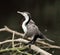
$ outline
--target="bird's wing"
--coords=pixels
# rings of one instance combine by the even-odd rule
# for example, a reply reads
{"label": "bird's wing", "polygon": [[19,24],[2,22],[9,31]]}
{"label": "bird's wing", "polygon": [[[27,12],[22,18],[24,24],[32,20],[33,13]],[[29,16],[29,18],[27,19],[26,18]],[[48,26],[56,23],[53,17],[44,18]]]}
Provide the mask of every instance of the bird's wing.
{"label": "bird's wing", "polygon": [[34,24],[28,24],[27,27],[27,31],[26,35],[29,36],[30,36],[34,35],[39,34],[39,30],[37,26]]}

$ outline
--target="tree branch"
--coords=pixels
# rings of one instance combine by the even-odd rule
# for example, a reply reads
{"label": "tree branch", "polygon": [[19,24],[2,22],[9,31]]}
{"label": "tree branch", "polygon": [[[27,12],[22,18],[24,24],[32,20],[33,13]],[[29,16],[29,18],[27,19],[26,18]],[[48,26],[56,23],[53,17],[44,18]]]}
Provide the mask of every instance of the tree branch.
{"label": "tree branch", "polygon": [[12,30],[6,26],[3,27],[5,28],[1,28],[0,31],[1,32],[2,31],[6,31],[11,33],[15,33],[15,34],[23,37],[25,35],[16,31]]}
{"label": "tree branch", "polygon": [[[37,52],[38,53],[40,53],[42,55],[53,55],[49,53],[44,50],[43,50],[40,48],[34,45],[31,45],[31,49]],[[25,42],[23,43],[27,43],[30,42],[24,39],[20,38],[21,39],[16,39],[13,41]],[[5,40],[7,41],[1,42],[0,43],[1,44],[4,43],[3,44],[8,42],[12,42],[12,40]],[[0,52],[2,51],[1,49]],[[13,50],[12,48],[11,50]],[[8,51],[7,49],[6,51]],[[4,49],[4,51],[5,51],[5,50]]]}
{"label": "tree branch", "polygon": [[[14,36],[15,34],[23,37],[25,35],[23,34],[18,32],[10,29],[6,26],[5,27],[0,29],[0,33],[2,31],[6,31],[12,33],[13,35],[12,36],[12,40],[7,40],[0,42],[0,45],[5,43],[12,42],[12,46],[14,47],[14,42],[16,41],[26,43],[30,42],[27,40],[32,40],[30,39],[26,40],[21,38],[17,39],[14,39]],[[53,55],[40,48],[34,45],[31,45],[31,49],[32,49],[37,52],[38,52],[42,55]],[[37,43],[45,45],[49,47],[50,48],[56,48],[60,49],[60,46],[56,46],[46,43],[42,41],[41,43],[41,41],[37,41]],[[0,51],[1,53],[1,49]],[[16,47],[15,46],[15,48],[16,48]]]}

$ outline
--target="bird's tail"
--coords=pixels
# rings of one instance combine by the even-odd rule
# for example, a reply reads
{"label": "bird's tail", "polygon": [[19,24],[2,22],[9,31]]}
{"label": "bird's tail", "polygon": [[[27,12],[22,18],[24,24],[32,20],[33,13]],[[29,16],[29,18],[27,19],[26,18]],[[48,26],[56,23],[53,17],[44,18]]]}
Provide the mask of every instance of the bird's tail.
{"label": "bird's tail", "polygon": [[45,36],[44,37],[45,39],[50,42],[56,42],[50,39]]}
{"label": "bird's tail", "polygon": [[40,34],[39,38],[44,39],[50,42],[54,42],[52,43],[56,42],[46,37],[44,34],[40,33]]}

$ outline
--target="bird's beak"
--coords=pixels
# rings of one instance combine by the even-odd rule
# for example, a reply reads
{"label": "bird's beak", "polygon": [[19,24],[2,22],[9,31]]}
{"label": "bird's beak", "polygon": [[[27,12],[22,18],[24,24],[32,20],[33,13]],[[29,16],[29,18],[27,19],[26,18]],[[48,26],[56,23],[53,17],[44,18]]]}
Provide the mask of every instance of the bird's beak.
{"label": "bird's beak", "polygon": [[23,15],[23,13],[19,11],[16,12]]}

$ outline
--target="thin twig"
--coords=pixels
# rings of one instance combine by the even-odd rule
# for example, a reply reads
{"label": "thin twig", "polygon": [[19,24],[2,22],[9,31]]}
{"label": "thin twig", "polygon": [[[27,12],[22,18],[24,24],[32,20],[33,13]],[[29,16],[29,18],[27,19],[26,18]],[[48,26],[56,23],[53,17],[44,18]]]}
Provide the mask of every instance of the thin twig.
{"label": "thin twig", "polygon": [[12,46],[14,49],[14,38],[15,32],[13,32],[12,39]]}

